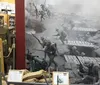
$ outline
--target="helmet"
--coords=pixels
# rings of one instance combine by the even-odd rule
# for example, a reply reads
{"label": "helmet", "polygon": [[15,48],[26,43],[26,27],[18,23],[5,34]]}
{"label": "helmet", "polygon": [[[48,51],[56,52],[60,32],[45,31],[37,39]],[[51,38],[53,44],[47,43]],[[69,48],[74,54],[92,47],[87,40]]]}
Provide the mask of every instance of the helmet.
{"label": "helmet", "polygon": [[100,30],[99,31],[98,29],[97,34],[100,34]]}
{"label": "helmet", "polygon": [[80,53],[82,54],[80,55],[85,56],[85,53],[83,52]]}
{"label": "helmet", "polygon": [[73,46],[72,49],[77,49],[77,47],[75,46]]}
{"label": "helmet", "polygon": [[59,31],[59,29],[56,29],[56,31]]}
{"label": "helmet", "polygon": [[45,40],[45,38],[43,37],[41,37],[41,40]]}
{"label": "helmet", "polygon": [[47,42],[47,45],[51,45],[51,41],[49,39]]}
{"label": "helmet", "polygon": [[85,61],[84,64],[85,66],[89,67],[93,65],[93,62],[89,61]]}

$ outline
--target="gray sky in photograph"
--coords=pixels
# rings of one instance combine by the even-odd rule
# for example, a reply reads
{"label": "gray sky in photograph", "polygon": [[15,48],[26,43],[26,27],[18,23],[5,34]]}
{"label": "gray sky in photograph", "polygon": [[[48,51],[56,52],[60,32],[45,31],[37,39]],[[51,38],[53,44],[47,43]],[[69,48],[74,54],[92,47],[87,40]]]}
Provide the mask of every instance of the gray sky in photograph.
{"label": "gray sky in photograph", "polygon": [[48,4],[57,5],[56,8],[57,6],[57,11],[60,12],[75,13],[77,13],[81,15],[94,16],[99,16],[100,14],[100,0],[46,0],[47,5]]}
{"label": "gray sky in photograph", "polygon": [[25,0],[26,3],[33,2],[37,5],[38,3],[38,5],[43,4],[44,4],[45,1],[46,1],[46,5],[51,4],[52,5],[56,5],[55,8],[57,12],[61,12],[66,13],[64,12],[69,13],[74,13],[82,15],[91,16],[100,16],[100,0],[30,0]]}

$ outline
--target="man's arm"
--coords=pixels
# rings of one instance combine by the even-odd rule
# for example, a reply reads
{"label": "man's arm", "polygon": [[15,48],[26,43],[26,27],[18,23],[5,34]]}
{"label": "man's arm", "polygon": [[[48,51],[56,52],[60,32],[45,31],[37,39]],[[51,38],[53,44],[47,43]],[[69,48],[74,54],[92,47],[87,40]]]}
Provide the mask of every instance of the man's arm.
{"label": "man's arm", "polygon": [[98,77],[98,81],[94,84],[96,85],[100,85],[100,70],[99,66],[96,66],[95,69],[98,75],[97,74]]}
{"label": "man's arm", "polygon": [[44,59],[46,59],[47,55],[46,51],[47,47],[48,46],[44,46],[43,51],[44,49]]}
{"label": "man's arm", "polygon": [[59,54],[59,50],[58,52],[57,44],[55,43],[54,43],[52,45],[56,52],[56,54],[60,55]]}
{"label": "man's arm", "polygon": [[89,38],[88,41],[93,43],[97,43],[100,42],[100,35],[96,35],[94,36]]}
{"label": "man's arm", "polygon": [[55,36],[59,36],[61,34],[57,33],[56,35],[52,35]]}
{"label": "man's arm", "polygon": [[98,80],[100,84],[100,68],[98,66],[98,74],[99,80]]}

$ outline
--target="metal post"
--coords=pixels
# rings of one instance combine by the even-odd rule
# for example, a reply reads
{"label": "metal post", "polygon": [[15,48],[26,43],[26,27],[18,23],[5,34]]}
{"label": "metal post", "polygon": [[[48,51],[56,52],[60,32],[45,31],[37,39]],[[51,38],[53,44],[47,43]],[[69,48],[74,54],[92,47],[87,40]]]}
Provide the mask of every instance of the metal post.
{"label": "metal post", "polygon": [[15,58],[15,38],[13,38],[13,47],[12,45],[13,51],[13,69],[15,69],[15,61],[16,63]]}
{"label": "metal post", "polygon": [[57,74],[57,85],[59,85],[59,76]]}
{"label": "metal post", "polygon": [[[0,85],[2,85],[2,75],[0,74]],[[2,67],[1,62],[1,57],[0,60],[0,71],[1,73],[1,65]]]}
{"label": "metal post", "polygon": [[48,81],[47,80],[45,75],[43,75],[44,78],[47,85],[49,85]]}

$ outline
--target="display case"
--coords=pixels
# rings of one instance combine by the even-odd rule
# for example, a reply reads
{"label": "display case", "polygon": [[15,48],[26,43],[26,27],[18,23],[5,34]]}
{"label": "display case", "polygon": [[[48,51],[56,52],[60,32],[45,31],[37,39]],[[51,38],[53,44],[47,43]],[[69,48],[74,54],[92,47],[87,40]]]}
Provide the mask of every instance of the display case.
{"label": "display case", "polygon": [[[77,7],[78,9],[79,7],[80,9],[82,4],[78,4],[80,5],[76,4],[78,5],[76,6],[72,6],[77,3],[78,2],[77,1],[73,3],[75,4],[69,4],[72,5],[67,8],[68,7],[65,7],[69,5],[66,5],[67,4],[66,0],[64,0],[64,3],[62,3],[64,6],[65,1],[66,3],[65,5],[63,8],[62,5],[58,6],[57,4],[56,6],[54,5],[58,3],[52,4],[53,3],[49,4],[55,9],[51,9],[52,11],[52,17],[48,18],[46,15],[44,20],[43,18],[41,21],[42,16],[41,18],[42,15],[39,15],[39,18],[38,16],[36,20],[36,16],[32,16],[34,15],[29,13],[31,13],[30,11],[36,11],[34,13],[37,11],[35,10],[34,10],[34,6],[28,4],[31,4],[32,1],[30,0],[28,1],[24,1],[27,2],[27,5],[25,4],[23,5],[26,5],[25,8],[25,21],[26,31],[23,29],[20,28],[24,28],[24,20],[22,23],[23,25],[19,26],[21,25],[18,25],[19,29],[18,27],[19,31],[21,30],[25,31],[25,35],[26,33],[26,32],[28,29],[32,31],[34,31],[35,30],[36,32],[36,34],[35,35],[40,39],[41,36],[46,37],[50,37],[50,40],[54,42],[56,41],[53,37],[52,35],[56,28],[62,29],[63,28],[58,25],[62,24],[62,20],[61,22],[57,20],[59,19],[63,19],[61,18],[63,17],[65,18],[65,16],[68,17],[66,16],[68,15],[62,16],[64,15],[62,14],[61,13],[62,17],[61,17],[56,16],[55,18],[54,14],[55,16],[54,12],[56,12],[57,15],[61,15],[58,13],[61,12],[65,13],[66,12],[68,14],[71,10],[71,12],[80,13],[80,17],[81,16],[81,9],[78,12]],[[79,37],[78,40],[72,39],[71,39],[70,38],[72,37],[69,38],[67,39],[70,39],[70,40],[68,40],[68,44],[69,48],[71,46],[75,46],[80,48],[84,48],[86,50],[87,48],[92,49],[90,48],[94,48],[94,44],[87,41],[85,40],[84,42],[84,39],[81,40],[82,37],[81,36],[79,40]],[[28,45],[30,46],[27,46],[31,48],[30,49],[34,54],[32,47],[35,48],[35,45],[37,49],[39,47],[41,47],[36,44],[39,44],[34,37],[33,39],[31,35],[30,35],[27,37],[25,36],[27,40],[26,42],[23,40],[25,43],[26,44],[28,40],[32,41],[32,44],[30,41]],[[79,27],[78,31],[76,27],[74,31],[71,30],[70,36],[71,35],[74,33],[77,34],[79,34],[76,32],[80,31],[80,33],[82,33],[91,31],[91,33],[93,33],[93,35],[94,35],[96,31],[94,31],[94,28],[92,31],[90,30],[92,29],[86,27],[86,30],[82,29],[82,28],[80,29]],[[41,22],[44,26],[45,25],[46,30],[45,32],[41,32],[39,36],[39,32],[36,31],[35,29],[36,29],[37,25],[36,21],[37,22]],[[75,55],[73,58],[73,55],[64,55],[66,56],[70,56],[66,59],[66,63],[67,62],[71,64],[71,62],[73,63],[72,65],[75,65],[74,62],[72,62],[75,60],[73,59],[77,59]],[[80,60],[81,57],[85,60],[84,61],[88,59],[88,60],[95,59],[97,60],[95,61],[99,61],[99,58],[94,58],[95,56],[94,57],[88,54],[85,55],[87,56],[82,57],[82,56],[78,56]],[[43,2],[38,3],[38,2],[33,1],[36,5],[38,10],[40,10],[39,7],[40,9],[40,4],[43,4]],[[56,45],[61,47],[62,45],[59,41],[58,39],[57,43],[58,44]],[[39,56],[42,57],[44,56],[42,55],[40,53],[42,52],[37,52],[35,51],[37,55],[38,54],[39,54],[41,55]],[[71,74],[74,74],[73,70],[75,70],[73,66],[71,72]],[[60,59],[57,61],[61,61],[58,63],[62,62],[61,60],[61,56]],[[23,61],[24,58],[22,58],[23,63],[24,63],[24,59]],[[23,16],[21,21],[21,19],[20,18],[21,22],[23,20]],[[18,20],[17,18],[17,22],[19,22],[19,18]],[[23,46],[24,51],[23,49],[24,52],[25,48],[24,46]],[[79,79],[75,77],[75,80]],[[17,66],[21,67],[20,64]],[[61,9],[59,12],[58,10],[61,8]],[[20,37],[18,33],[16,34]],[[88,51],[90,50],[86,51],[90,53],[92,53]],[[70,70],[68,69],[66,70],[64,71],[66,71]],[[86,12],[82,12],[83,13],[88,13]],[[67,43],[66,45],[64,45],[66,48]],[[19,58],[18,60],[19,56],[17,59],[18,62]],[[72,38],[73,38],[74,35],[73,34]],[[76,7],[75,11],[74,9]],[[24,8],[20,9],[23,10],[23,9]],[[83,10],[85,11],[87,9]],[[48,0],[47,2],[49,3]],[[83,4],[86,5],[88,4]],[[30,7],[28,6],[32,6],[31,7]],[[24,13],[22,13],[23,14],[24,16]],[[73,17],[72,20],[74,19]],[[20,40],[22,41],[21,38]],[[40,48],[38,49],[41,50]],[[66,67],[68,68],[67,65]],[[90,1],[89,3],[91,3]],[[33,6],[33,9],[32,8],[32,7]],[[21,23],[17,23],[19,24]],[[89,31],[88,29],[89,29],[90,29]],[[22,33],[21,31],[20,33]],[[87,44],[88,42],[88,46]],[[73,61],[70,61],[72,60],[73,60]],[[76,70],[78,70],[77,68]],[[20,17],[20,14],[19,15]],[[23,33],[24,35],[24,32]]]}

